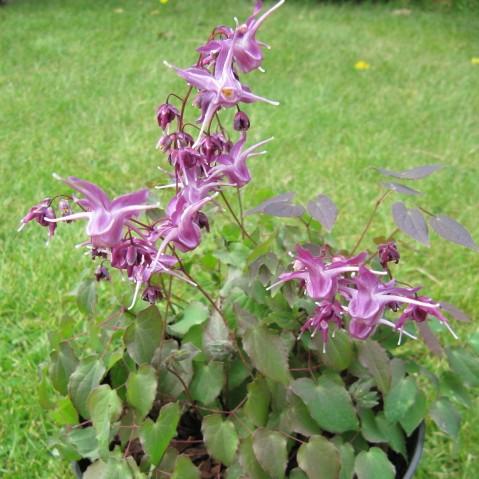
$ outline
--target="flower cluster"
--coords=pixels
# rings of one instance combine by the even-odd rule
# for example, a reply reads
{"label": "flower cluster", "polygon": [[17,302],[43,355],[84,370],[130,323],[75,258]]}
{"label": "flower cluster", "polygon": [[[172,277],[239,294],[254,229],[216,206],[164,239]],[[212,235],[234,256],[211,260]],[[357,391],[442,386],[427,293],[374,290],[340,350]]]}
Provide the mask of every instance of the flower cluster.
{"label": "flower cluster", "polygon": [[[321,331],[324,346],[327,342],[331,325],[337,328],[346,328],[352,337],[364,340],[373,334],[379,325],[383,324],[398,330],[400,334],[399,344],[403,334],[415,339],[415,336],[405,330],[405,326],[408,321],[419,323],[425,321],[428,315],[435,317],[455,336],[446,318],[441,311],[441,305],[432,301],[431,298],[416,294],[422,288],[398,287],[394,279],[384,283],[380,278],[388,274],[383,271],[374,271],[365,264],[369,254],[365,252],[353,257],[331,256],[325,250],[318,256],[313,255],[308,249],[298,246],[295,259],[292,265],[292,271],[281,274],[276,282],[271,285],[270,289],[292,280],[298,280],[303,291],[315,304],[314,313],[305,323],[301,329],[301,334],[308,330],[315,334]],[[384,268],[388,261],[399,261],[399,254],[395,245],[388,248],[395,253],[387,257],[387,262],[384,255],[388,245],[380,245],[378,253],[379,258]],[[395,323],[385,318],[387,311],[401,314]],[[406,305],[405,309],[401,311],[401,305]]]}
{"label": "flower cluster", "polygon": [[[153,303],[163,296],[154,275],[162,272],[192,283],[178,265],[177,251],[186,252],[197,248],[201,241],[202,229],[209,230],[209,219],[202,209],[227,187],[242,188],[252,179],[247,164],[250,158],[266,153],[258,150],[272,138],[247,147],[247,132],[250,126],[249,118],[239,105],[259,101],[277,105],[278,103],[255,94],[240,81],[239,74],[261,69],[263,44],[256,39],[258,29],[269,15],[283,4],[282,0],[260,16],[262,1],[256,3],[253,13],[244,24],[236,24],[235,28],[219,26],[214,29],[207,42],[198,48],[199,58],[193,67],[182,69],[170,65],[189,85],[188,93],[182,98],[172,93],[157,110],[157,122],[163,133],[156,147],[166,154],[173,170],[168,183],[157,188],[175,188],[175,194],[165,208],[165,215],[156,221],[140,222],[137,217],[147,210],[159,208],[158,204],[148,203],[148,190],[144,189],[110,200],[103,190],[94,184],[74,177],[61,179],[81,196],[47,198],[33,207],[23,219],[21,228],[32,220],[48,228],[50,237],[54,234],[57,223],[87,220],[86,234],[90,238],[81,245],[91,248],[93,258],[101,258],[101,263],[95,274],[98,281],[111,278],[104,262],[109,262],[110,266],[123,272],[136,284],[132,306],[143,286],[143,299]],[[189,97],[194,88],[197,93],[193,103],[200,109],[199,130],[196,140],[184,130],[189,126],[196,126],[185,121],[185,111]],[[232,127],[240,134],[234,143],[219,119],[220,109],[237,108]],[[169,102],[170,97],[181,100],[181,106],[176,106]]]}

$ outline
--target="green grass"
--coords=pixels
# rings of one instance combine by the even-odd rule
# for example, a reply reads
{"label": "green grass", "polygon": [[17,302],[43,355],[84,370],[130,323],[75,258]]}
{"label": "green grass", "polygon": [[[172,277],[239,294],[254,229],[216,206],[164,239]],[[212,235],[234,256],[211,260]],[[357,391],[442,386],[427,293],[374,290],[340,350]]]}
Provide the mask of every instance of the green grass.
{"label": "green grass", "polygon": [[[59,190],[50,173],[72,174],[97,181],[114,194],[141,186],[164,160],[153,148],[160,133],[154,122],[154,109],[171,89],[182,90],[183,84],[161,64],[164,58],[184,67],[194,62],[194,49],[207,36],[212,25],[248,15],[251,2],[226,0],[171,0],[167,6],[152,0],[43,0],[19,0],[0,10],[0,186],[3,199],[0,264],[0,370],[1,374],[0,475],[6,479],[69,477],[68,466],[48,452],[48,432],[55,428],[36,401],[39,366],[48,356],[48,334],[66,313],[76,314],[66,294],[76,284],[79,274],[91,264],[71,246],[81,238],[80,227],[63,228],[49,248],[44,247],[45,232],[30,226],[20,235],[15,233],[19,219],[32,203]],[[478,55],[477,14],[413,9],[410,16],[392,16],[393,6],[323,6],[314,1],[292,0],[266,24],[261,36],[275,48],[266,54],[267,75],[251,74],[252,90],[283,103],[278,109],[264,105],[250,106],[254,140],[275,134],[269,155],[253,162],[254,182],[247,194],[247,202],[254,203],[254,192],[265,186],[279,192],[293,190],[304,200],[321,191],[331,195],[342,211],[336,230],[340,243],[351,246],[378,193],[374,167],[402,168],[438,161],[449,167],[421,184],[428,207],[460,219],[479,240],[477,219],[479,166],[479,65],[471,65],[470,58]],[[432,294],[455,303],[473,314],[479,305],[476,283],[479,256],[434,238],[432,248],[404,248],[400,274],[421,282]],[[464,427],[457,444],[446,439],[430,426],[418,478],[479,478],[479,414],[476,407],[464,412]],[[387,206],[377,217],[370,236],[392,229]],[[368,71],[356,71],[353,64],[361,58],[372,66]],[[473,324],[457,328],[464,339],[478,328]]]}

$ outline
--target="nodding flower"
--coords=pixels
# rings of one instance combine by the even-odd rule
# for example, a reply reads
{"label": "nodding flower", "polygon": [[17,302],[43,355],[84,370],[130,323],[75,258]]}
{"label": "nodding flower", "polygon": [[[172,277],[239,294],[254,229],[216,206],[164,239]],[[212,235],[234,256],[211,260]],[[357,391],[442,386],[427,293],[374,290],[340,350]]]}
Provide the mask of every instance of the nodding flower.
{"label": "nodding flower", "polygon": [[34,221],[40,225],[48,228],[49,238],[53,237],[56,229],[56,224],[51,220],[54,220],[56,216],[54,211],[51,205],[53,200],[50,198],[46,198],[39,203],[31,207],[28,213],[22,218],[20,226],[17,231],[21,231],[29,222]]}
{"label": "nodding flower", "polygon": [[228,48],[222,49],[218,55],[214,68],[214,73],[210,73],[207,69],[196,66],[185,69],[181,69],[166,62],[165,65],[175,70],[178,75],[185,79],[187,83],[196,88],[200,91],[201,98],[202,122],[199,134],[193,148],[197,147],[204,131],[210,124],[216,112],[222,107],[227,108],[232,107],[241,102],[249,103],[260,101],[274,105],[278,105],[278,102],[253,94],[248,87],[242,85],[233,69],[233,55],[237,32],[235,32]]}
{"label": "nodding flower", "polygon": [[108,248],[114,246],[120,241],[126,221],[149,209],[157,208],[158,204],[146,204],[149,190],[145,189],[120,196],[111,201],[104,191],[93,183],[73,177],[69,177],[62,180],[84,196],[76,202],[82,207],[84,211],[56,218],[45,218],[45,220],[52,223],[82,219],[88,220],[86,232],[91,239],[92,246],[96,248]]}

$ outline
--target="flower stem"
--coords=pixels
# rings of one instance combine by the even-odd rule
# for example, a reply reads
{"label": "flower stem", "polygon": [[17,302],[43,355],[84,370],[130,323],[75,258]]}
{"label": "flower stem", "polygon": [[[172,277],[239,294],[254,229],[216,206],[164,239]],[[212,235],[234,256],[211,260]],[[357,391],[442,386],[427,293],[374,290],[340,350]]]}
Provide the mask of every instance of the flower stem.
{"label": "flower stem", "polygon": [[249,234],[245,229],[241,222],[232,208],[225,195],[221,190],[220,194],[226,206],[230,212],[233,218],[240,228],[242,232],[243,238],[245,237],[249,239],[256,247],[257,243]]}
{"label": "flower stem", "polygon": [[373,210],[366,225],[357,241],[356,242],[351,252],[351,255],[353,255],[361,243],[365,236],[371,225],[375,215],[380,205],[384,200],[390,192],[390,190],[387,190],[380,196],[378,200],[376,200]]}

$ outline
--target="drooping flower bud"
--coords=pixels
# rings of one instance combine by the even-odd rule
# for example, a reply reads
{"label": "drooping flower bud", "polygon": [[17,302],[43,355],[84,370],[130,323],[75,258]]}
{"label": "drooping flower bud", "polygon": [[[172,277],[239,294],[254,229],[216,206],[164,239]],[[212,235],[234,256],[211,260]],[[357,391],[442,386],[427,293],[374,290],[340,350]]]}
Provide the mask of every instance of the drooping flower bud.
{"label": "drooping flower bud", "polygon": [[106,267],[102,264],[96,268],[95,273],[95,277],[98,282],[102,281],[108,281],[110,280],[110,276],[109,272]]}
{"label": "drooping flower bud", "polygon": [[197,221],[198,225],[201,229],[205,228],[208,233],[210,232],[210,227],[208,218],[206,214],[200,211],[198,212]]}
{"label": "drooping flower bud", "polygon": [[238,111],[235,115],[234,117],[233,126],[236,131],[247,131],[250,127],[250,121],[248,116],[245,112],[241,111]]}
{"label": "drooping flower bud", "polygon": [[396,265],[399,261],[400,255],[396,245],[392,240],[388,242],[383,244],[378,245],[378,254],[381,265],[385,268],[389,262],[394,262]]}
{"label": "drooping flower bud", "polygon": [[145,301],[151,304],[155,304],[155,303],[163,298],[163,295],[160,288],[151,285],[147,287],[143,293],[142,298]]}
{"label": "drooping flower bud", "polygon": [[175,118],[179,117],[179,113],[176,107],[170,104],[166,103],[160,106],[157,110],[157,120],[160,127],[165,130],[169,123],[171,123]]}
{"label": "drooping flower bud", "polygon": [[61,198],[59,201],[58,205],[61,212],[62,212],[62,216],[72,215],[72,210],[70,204],[68,200],[64,198]]}

